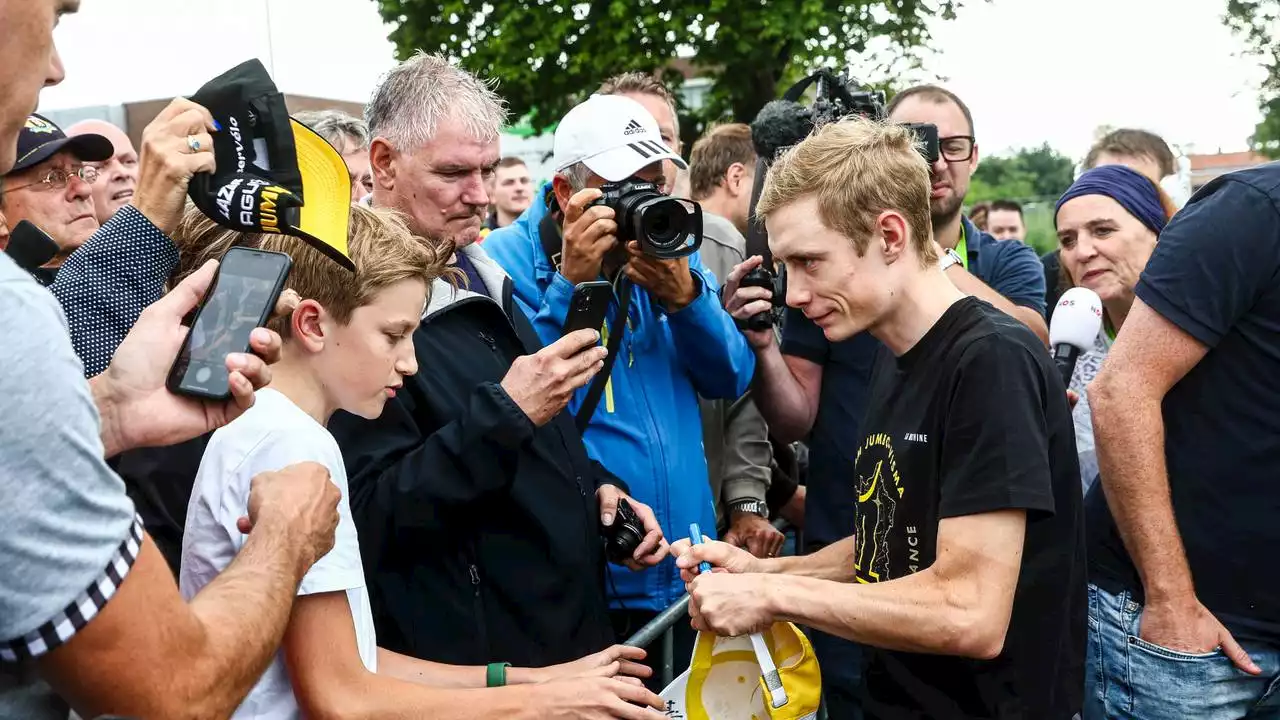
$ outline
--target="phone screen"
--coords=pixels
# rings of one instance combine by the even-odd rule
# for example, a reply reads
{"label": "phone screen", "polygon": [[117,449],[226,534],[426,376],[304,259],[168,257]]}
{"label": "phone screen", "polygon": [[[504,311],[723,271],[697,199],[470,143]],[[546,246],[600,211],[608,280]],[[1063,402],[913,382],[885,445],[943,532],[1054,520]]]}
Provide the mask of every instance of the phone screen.
{"label": "phone screen", "polygon": [[225,362],[227,354],[248,351],[251,331],[264,323],[277,300],[291,263],[287,255],[234,247],[224,256],[214,285],[197,315],[183,349],[175,363],[170,379],[174,391],[212,398],[223,398],[229,395],[229,377]]}

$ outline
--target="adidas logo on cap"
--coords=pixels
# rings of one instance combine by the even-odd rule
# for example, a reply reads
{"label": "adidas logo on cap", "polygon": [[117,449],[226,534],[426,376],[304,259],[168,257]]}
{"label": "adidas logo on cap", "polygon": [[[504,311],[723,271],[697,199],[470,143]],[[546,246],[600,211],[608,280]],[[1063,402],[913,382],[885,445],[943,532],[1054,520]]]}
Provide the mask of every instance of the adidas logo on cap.
{"label": "adidas logo on cap", "polygon": [[644,127],[639,124],[636,120],[632,119],[625,128],[623,135],[632,135],[645,132]]}

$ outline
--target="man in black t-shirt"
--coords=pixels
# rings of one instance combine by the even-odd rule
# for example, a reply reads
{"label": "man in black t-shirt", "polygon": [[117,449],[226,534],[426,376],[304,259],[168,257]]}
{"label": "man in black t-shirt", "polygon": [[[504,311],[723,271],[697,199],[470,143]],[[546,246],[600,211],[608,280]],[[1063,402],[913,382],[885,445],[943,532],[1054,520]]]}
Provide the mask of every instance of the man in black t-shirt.
{"label": "man in black t-shirt", "polygon": [[[1082,511],[1072,421],[1061,379],[1039,338],[1024,325],[953,285],[944,270],[959,259],[935,243],[930,228],[928,171],[907,129],[850,119],[824,128],[775,161],[757,209],[766,220],[772,253],[788,267],[787,303],[813,321],[833,344],[866,330],[884,345],[871,379],[868,410],[848,481],[856,490],[853,535],[810,556],[759,560],[723,543],[673,546],[690,587],[693,625],[725,635],[753,633],[778,620],[794,621],[865,645],[861,708],[868,718],[1023,718],[1067,720],[1082,706],[1085,587]],[[765,309],[758,302],[728,304],[736,318]],[[734,573],[697,576],[701,560]]]}
{"label": "man in black t-shirt", "polygon": [[1136,298],[1105,364],[1089,390],[1102,482],[1094,486],[1086,502],[1090,558],[1089,718],[1272,718],[1280,716],[1280,581],[1275,556],[1280,544],[1280,409],[1280,283],[1280,163],[1226,175],[1207,185],[1168,223],[1136,287]]}
{"label": "man in black t-shirt", "polygon": [[[783,441],[806,439],[810,449],[804,533],[804,552],[814,552],[852,533],[856,494],[850,478],[868,397],[871,368],[881,343],[865,331],[838,342],[829,342],[820,328],[794,308],[787,310],[780,347],[769,337],[756,346],[759,373],[752,393],[774,436]],[[1032,249],[1019,243],[1001,243],[975,226],[961,212],[979,154],[974,118],[963,100],[944,88],[924,84],[897,93],[888,107],[890,122],[921,122],[935,125],[942,139],[938,158],[930,167],[929,220],[939,246],[955,249],[963,261],[948,268],[945,273],[962,291],[984,299],[1022,322],[1047,341],[1042,266]],[[816,632],[810,636],[822,667],[827,706],[835,714],[855,703],[861,662],[857,645]],[[740,291],[750,296],[761,289],[747,288]]]}

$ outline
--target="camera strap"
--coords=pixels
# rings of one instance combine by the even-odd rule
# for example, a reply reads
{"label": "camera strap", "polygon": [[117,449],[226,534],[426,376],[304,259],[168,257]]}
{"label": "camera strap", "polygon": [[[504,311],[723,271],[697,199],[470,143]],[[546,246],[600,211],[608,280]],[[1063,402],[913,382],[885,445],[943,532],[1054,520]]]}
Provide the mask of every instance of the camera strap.
{"label": "camera strap", "polygon": [[[614,322],[614,330],[609,336],[606,346],[607,353],[602,369],[593,379],[575,418],[575,423],[580,433],[585,431],[601,399],[610,378],[612,368],[621,349],[622,339],[626,332],[632,285],[630,279],[623,275],[615,285],[615,293],[618,298],[619,307]],[[548,260],[556,272],[560,270],[562,238],[561,230],[549,211],[539,223],[539,238],[540,244]]]}
{"label": "camera strap", "polygon": [[614,319],[614,330],[609,336],[606,346],[607,354],[600,372],[594,377],[574,420],[580,433],[584,433],[600,401],[610,377],[612,368],[621,350],[622,339],[626,333],[632,286],[630,279],[623,275],[615,286],[615,290],[619,303],[618,312]]}

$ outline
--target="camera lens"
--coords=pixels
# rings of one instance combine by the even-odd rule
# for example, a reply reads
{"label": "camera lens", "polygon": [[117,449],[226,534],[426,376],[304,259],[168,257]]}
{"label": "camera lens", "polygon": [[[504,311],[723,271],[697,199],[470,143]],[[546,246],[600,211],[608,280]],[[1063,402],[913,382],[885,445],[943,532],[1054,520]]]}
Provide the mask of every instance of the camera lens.
{"label": "camera lens", "polygon": [[673,250],[683,244],[687,232],[684,228],[684,221],[688,213],[681,204],[674,200],[664,199],[654,202],[641,210],[641,224],[642,236],[648,238],[650,243],[662,250]]}

